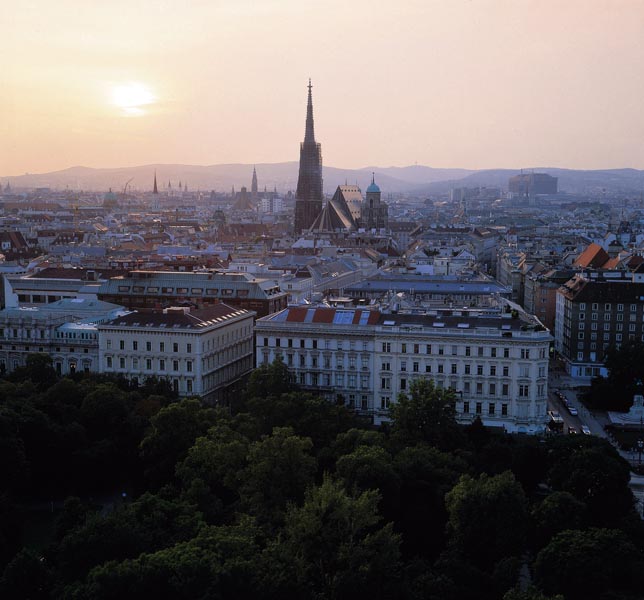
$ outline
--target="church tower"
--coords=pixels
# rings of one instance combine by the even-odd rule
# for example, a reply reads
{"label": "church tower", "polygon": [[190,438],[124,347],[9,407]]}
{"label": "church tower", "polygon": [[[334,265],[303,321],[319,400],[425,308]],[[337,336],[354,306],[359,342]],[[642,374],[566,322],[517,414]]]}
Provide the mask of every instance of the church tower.
{"label": "church tower", "polygon": [[158,194],[158,190],[157,181],[156,172],[155,170],[154,175],[153,194]]}
{"label": "church tower", "polygon": [[308,93],[308,99],[304,142],[300,146],[300,154],[299,173],[296,193],[295,216],[294,229],[296,236],[309,229],[322,210],[323,193],[322,189],[322,166],[321,145],[315,142],[312,99],[312,86],[309,78]]}
{"label": "church tower", "polygon": [[253,171],[251,189],[251,197],[254,201],[258,199],[258,184],[256,170],[254,166]]}

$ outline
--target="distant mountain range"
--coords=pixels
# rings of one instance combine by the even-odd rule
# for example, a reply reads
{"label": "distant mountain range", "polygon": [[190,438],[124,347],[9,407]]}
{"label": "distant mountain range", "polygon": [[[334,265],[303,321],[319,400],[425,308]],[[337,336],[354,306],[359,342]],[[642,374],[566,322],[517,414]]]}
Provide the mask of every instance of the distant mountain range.
{"label": "distant mountain range", "polygon": [[[13,188],[32,188],[45,187],[61,190],[66,189],[91,191],[124,190],[126,183],[131,190],[151,190],[156,171],[159,190],[166,190],[169,182],[175,190],[180,184],[187,184],[189,190],[216,191],[225,192],[245,186],[250,189],[253,167],[256,167],[260,190],[277,188],[280,193],[296,189],[298,170],[298,162],[285,163],[200,165],[158,164],[119,168],[91,168],[79,166],[53,172],[0,178],[3,185],[9,182]],[[441,193],[455,187],[493,186],[507,189],[508,178],[521,171],[508,169],[478,170],[439,168],[415,165],[404,167],[366,167],[359,169],[343,169],[324,166],[324,189],[331,194],[339,184],[357,184],[364,190],[369,184],[373,173],[383,193],[409,193],[424,195]],[[579,170],[552,168],[534,168],[534,172],[544,172],[559,178],[559,190],[573,193],[623,193],[627,195],[641,195],[644,190],[644,171],[635,169]]]}

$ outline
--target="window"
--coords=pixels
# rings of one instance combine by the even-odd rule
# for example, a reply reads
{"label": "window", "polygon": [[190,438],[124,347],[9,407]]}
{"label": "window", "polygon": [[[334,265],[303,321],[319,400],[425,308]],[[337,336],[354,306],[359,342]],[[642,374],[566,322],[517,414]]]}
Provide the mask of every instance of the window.
{"label": "window", "polygon": [[478,395],[482,395],[483,393],[483,384],[481,383],[477,383],[476,386],[476,394]]}
{"label": "window", "polygon": [[179,371],[179,361],[177,360],[173,360],[173,371]]}
{"label": "window", "polygon": [[119,340],[119,348],[120,350],[124,350],[125,348],[125,341],[123,340]]}
{"label": "window", "polygon": [[503,367],[503,375],[504,377],[508,377],[509,375],[509,366],[505,365]]}
{"label": "window", "polygon": [[617,310],[619,311],[623,311],[624,309],[624,304],[620,304],[622,303],[618,304],[617,305]]}
{"label": "window", "polygon": [[469,414],[470,410],[470,405],[469,401],[465,401],[463,404],[463,413],[465,414]]}
{"label": "window", "polygon": [[165,361],[164,359],[160,359],[159,362],[159,370],[161,371],[165,371]]}
{"label": "window", "polygon": [[387,390],[391,389],[390,379],[388,378],[382,378],[381,381],[381,389],[386,390]]}
{"label": "window", "polygon": [[152,350],[152,344],[149,340],[147,343],[146,341],[146,351],[148,351],[148,352]]}
{"label": "window", "polygon": [[465,356],[467,357],[471,356],[471,347],[467,346],[465,348]]}
{"label": "window", "polygon": [[530,357],[530,350],[528,349],[521,349],[521,358],[524,359],[529,359]]}
{"label": "window", "polygon": [[[427,373],[431,373],[432,369],[431,370],[431,365],[427,364],[426,366],[425,364],[425,372]],[[644,339],[644,336],[643,337]]]}
{"label": "window", "polygon": [[133,341],[132,344],[132,348],[134,351],[138,350],[138,341]]}
{"label": "window", "polygon": [[592,310],[594,311],[598,310],[598,303],[592,303]]}
{"label": "window", "polygon": [[[160,352],[164,352],[165,350],[165,344],[164,342],[160,342],[159,344],[159,348]],[[265,345],[267,345],[266,343]]]}
{"label": "window", "polygon": [[444,353],[444,349],[442,345],[439,345],[438,348],[438,353],[439,355],[443,355]]}
{"label": "window", "polygon": [[489,372],[490,376],[496,376],[496,366],[494,365],[490,365],[490,367]]}
{"label": "window", "polygon": [[146,370],[152,370],[152,360],[150,359],[146,359]]}
{"label": "window", "polygon": [[384,397],[381,397],[381,409],[388,409],[390,406],[390,398],[386,396],[382,396]]}
{"label": "window", "polygon": [[121,369],[125,369],[125,358],[121,357],[119,360],[119,365]]}
{"label": "window", "polygon": [[502,416],[507,416],[508,414],[508,404],[506,403],[502,403],[501,408],[501,412]]}
{"label": "window", "polygon": [[477,401],[475,409],[477,415],[481,415],[482,413],[482,403]]}
{"label": "window", "polygon": [[495,358],[497,355],[497,349],[496,347],[492,347],[491,350],[491,357]]}
{"label": "window", "polygon": [[407,351],[407,345],[406,343],[402,343],[401,346],[401,353],[406,353]]}
{"label": "window", "polygon": [[106,364],[107,368],[112,368],[112,357],[107,357],[106,360]]}
{"label": "window", "polygon": [[417,362],[413,362],[413,372],[418,373],[419,371],[419,363]]}
{"label": "window", "polygon": [[418,354],[420,350],[419,349],[420,345],[418,344],[414,344],[413,348],[414,348],[413,352],[415,353],[413,354]]}
{"label": "window", "polygon": [[406,367],[406,361],[401,361],[400,366],[400,371],[405,372],[407,370]]}
{"label": "window", "polygon": [[444,366],[443,364],[439,364],[438,367],[438,373],[441,373],[441,375],[444,371]]}
{"label": "window", "polygon": [[510,355],[509,348],[508,349],[507,347],[503,349],[503,357],[505,358],[509,358]]}
{"label": "window", "polygon": [[469,381],[465,381],[467,382],[464,382],[464,393],[469,394],[471,390],[471,386]]}
{"label": "window", "polygon": [[495,404],[493,403],[489,403],[488,406],[488,414],[491,416],[495,415]]}
{"label": "window", "polygon": [[186,361],[186,371],[188,372],[192,372],[193,368],[193,362],[189,360],[190,361]]}
{"label": "window", "polygon": [[175,352],[175,353],[179,351],[179,344],[175,342],[174,344],[173,342],[173,352]]}
{"label": "window", "polygon": [[427,344],[426,347],[426,354],[431,354],[432,350],[432,348],[431,344]]}
{"label": "window", "polygon": [[582,302],[582,303],[579,304],[579,309],[581,310],[585,310],[586,308],[586,304]]}
{"label": "window", "polygon": [[382,345],[382,352],[390,353],[391,351],[391,344],[388,342],[383,342]]}
{"label": "window", "polygon": [[470,364],[466,364],[464,367],[464,371],[466,375],[469,375],[471,372],[471,366]]}
{"label": "window", "polygon": [[451,365],[451,373],[453,374],[457,374],[458,370],[457,371],[458,365],[454,363],[452,364]]}
{"label": "window", "polygon": [[112,346],[112,340],[110,339],[108,339],[106,343],[106,346],[109,350]]}
{"label": "window", "polygon": [[381,370],[386,371],[390,371],[390,363],[388,362],[383,362],[381,366]]}
{"label": "window", "polygon": [[187,343],[187,348],[186,346],[187,353],[191,353],[192,351],[192,345],[191,343]]}
{"label": "window", "polygon": [[477,365],[477,374],[478,376],[482,376],[483,374],[483,365]]}
{"label": "window", "polygon": [[477,353],[479,357],[484,356],[484,348],[480,346],[479,346],[477,350]]}
{"label": "window", "polygon": [[491,396],[495,396],[496,394],[496,384],[494,383],[490,383],[489,386],[489,395]]}
{"label": "window", "polygon": [[192,392],[193,390],[193,384],[192,380],[188,379],[186,382],[186,386],[187,392]]}
{"label": "window", "polygon": [[313,349],[317,349],[318,345],[318,341],[316,340],[312,340],[312,347]]}
{"label": "window", "polygon": [[404,378],[401,378],[400,383],[400,389],[402,390],[406,390],[406,381],[408,381]]}
{"label": "window", "polygon": [[502,395],[504,396],[508,396],[509,394],[509,384],[504,383],[502,386]]}
{"label": "window", "polygon": [[520,384],[519,387],[519,396],[522,397],[528,397],[529,395],[529,385],[527,384]]}

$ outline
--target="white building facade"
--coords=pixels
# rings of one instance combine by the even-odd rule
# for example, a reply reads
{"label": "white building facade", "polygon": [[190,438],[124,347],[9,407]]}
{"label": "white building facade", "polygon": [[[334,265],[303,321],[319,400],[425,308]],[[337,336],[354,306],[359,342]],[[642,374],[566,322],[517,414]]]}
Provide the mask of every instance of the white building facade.
{"label": "white building facade", "polygon": [[539,323],[509,314],[478,314],[472,311],[447,311],[430,315],[388,314],[362,309],[345,309],[293,307],[256,321],[256,351],[258,364],[269,363],[280,355],[302,388],[315,391],[336,402],[342,402],[364,414],[372,416],[375,424],[387,419],[389,408],[401,392],[407,392],[413,379],[430,378],[438,388],[451,388],[456,392],[458,421],[468,423],[479,417],[485,425],[503,428],[508,432],[539,433],[545,430],[547,415],[548,356],[551,336]]}
{"label": "white building facade", "polygon": [[101,372],[117,374],[142,381],[149,377],[168,379],[180,396],[198,396],[207,401],[222,401],[224,390],[239,381],[253,369],[253,326],[254,312],[221,304],[202,309],[171,308],[159,313],[132,313],[116,319],[99,327],[99,360]]}

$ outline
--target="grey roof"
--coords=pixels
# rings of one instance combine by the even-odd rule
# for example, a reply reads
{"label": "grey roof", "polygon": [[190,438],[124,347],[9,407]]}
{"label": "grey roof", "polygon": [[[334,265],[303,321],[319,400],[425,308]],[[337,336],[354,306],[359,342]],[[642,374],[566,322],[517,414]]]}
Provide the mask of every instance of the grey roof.
{"label": "grey roof", "polygon": [[425,277],[412,276],[410,277],[377,277],[345,287],[345,293],[362,291],[370,293],[386,293],[390,291],[399,292],[422,293],[458,294],[507,294],[511,292],[511,288],[506,287],[496,281],[466,280],[432,279]]}

